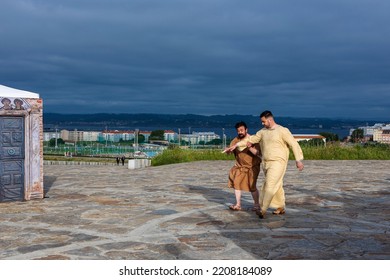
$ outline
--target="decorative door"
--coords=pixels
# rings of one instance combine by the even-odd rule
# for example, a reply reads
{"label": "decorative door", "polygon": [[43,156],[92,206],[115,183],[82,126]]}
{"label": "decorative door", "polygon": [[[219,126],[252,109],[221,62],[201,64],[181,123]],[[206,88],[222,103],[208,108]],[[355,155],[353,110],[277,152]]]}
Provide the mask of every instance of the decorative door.
{"label": "decorative door", "polygon": [[16,117],[0,116],[0,202],[23,200],[24,196],[24,121],[24,117]]}

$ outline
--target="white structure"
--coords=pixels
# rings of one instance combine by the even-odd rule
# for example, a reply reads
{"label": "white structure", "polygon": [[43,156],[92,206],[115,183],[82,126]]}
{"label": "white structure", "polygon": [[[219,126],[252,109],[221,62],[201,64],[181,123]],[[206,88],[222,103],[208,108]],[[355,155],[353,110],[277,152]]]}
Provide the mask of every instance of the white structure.
{"label": "white structure", "polygon": [[102,132],[103,139],[108,141],[109,142],[120,142],[120,140],[125,141],[133,140],[135,137],[135,132],[133,131],[128,131],[110,130],[106,130]]}
{"label": "white structure", "polygon": [[43,135],[43,130],[42,99],[39,98],[39,94],[22,90],[19,90],[0,85],[0,183],[0,202],[9,201],[27,200],[44,197],[43,176],[43,147],[42,143]]}
{"label": "white structure", "polygon": [[[111,130],[104,130],[103,132],[95,131],[90,131],[68,130],[61,130],[59,138],[61,138],[65,141],[71,141],[75,142],[80,141],[91,141],[95,142],[97,141],[118,142],[122,139],[124,141],[134,140],[136,131],[131,130],[127,131]],[[145,142],[148,141],[151,132],[147,131],[139,131],[138,133],[145,136]],[[45,141],[52,139],[54,134],[47,132],[45,136]]]}
{"label": "white structure", "polygon": [[178,138],[178,134],[171,130],[165,130],[164,133],[164,140],[168,141],[169,142],[173,142],[177,140]]}
{"label": "white structure", "polygon": [[111,130],[106,130],[101,133],[101,137],[104,141],[113,142],[120,142],[120,140],[124,141],[128,141],[136,139],[135,135],[138,131],[138,135],[143,135],[145,138],[145,142],[147,142],[151,133],[152,132],[146,131],[142,131],[134,130],[136,131],[131,130],[127,131]]}
{"label": "white structure", "polygon": [[129,159],[128,162],[128,169],[135,169],[142,168],[146,167],[151,166],[151,160],[147,158],[137,158],[133,159]]}
{"label": "white structure", "polygon": [[314,139],[321,139],[326,145],[326,137],[323,136],[318,134],[293,134],[293,136],[298,142],[301,141],[308,141]]}
{"label": "white structure", "polygon": [[61,134],[58,130],[57,132],[55,131],[50,131],[48,132],[43,132],[43,141],[50,141],[50,139],[56,139],[61,138]]}
{"label": "white structure", "polygon": [[39,94],[27,91],[16,89],[2,85],[0,85],[0,93],[2,97],[22,98],[30,98],[37,99],[39,98]]}
{"label": "white structure", "polygon": [[198,145],[200,141],[203,141],[205,143],[207,143],[215,139],[220,139],[220,136],[216,134],[214,133],[216,132],[192,132],[192,134],[181,134],[181,141],[185,141],[192,145]]}

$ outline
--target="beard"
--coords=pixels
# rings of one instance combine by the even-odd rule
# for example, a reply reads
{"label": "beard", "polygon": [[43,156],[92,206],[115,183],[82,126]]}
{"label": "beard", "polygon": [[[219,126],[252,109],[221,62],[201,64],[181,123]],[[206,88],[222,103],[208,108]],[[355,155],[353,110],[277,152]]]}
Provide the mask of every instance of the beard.
{"label": "beard", "polygon": [[242,139],[247,135],[245,134],[238,134],[238,138],[241,139]]}

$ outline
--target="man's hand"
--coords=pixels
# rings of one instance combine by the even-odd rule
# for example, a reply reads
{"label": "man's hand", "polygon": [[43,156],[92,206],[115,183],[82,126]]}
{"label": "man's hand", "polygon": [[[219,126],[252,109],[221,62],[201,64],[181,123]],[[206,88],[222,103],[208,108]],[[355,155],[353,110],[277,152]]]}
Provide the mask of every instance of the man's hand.
{"label": "man's hand", "polygon": [[300,161],[296,161],[296,166],[300,172],[301,171],[304,169],[304,164]]}
{"label": "man's hand", "polygon": [[235,145],[234,145],[230,147],[224,148],[226,149],[222,152],[224,153],[228,153],[228,154],[233,152],[237,147],[236,143]]}
{"label": "man's hand", "polygon": [[251,147],[254,146],[254,144],[248,141],[246,145],[249,149]]}

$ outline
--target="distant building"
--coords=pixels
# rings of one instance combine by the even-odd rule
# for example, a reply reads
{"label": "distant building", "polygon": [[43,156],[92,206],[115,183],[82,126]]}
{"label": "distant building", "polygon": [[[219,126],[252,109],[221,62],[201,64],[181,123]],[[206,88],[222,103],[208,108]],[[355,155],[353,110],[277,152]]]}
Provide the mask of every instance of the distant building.
{"label": "distant building", "polygon": [[[372,140],[381,143],[390,143],[389,139],[390,128],[390,124],[377,123],[372,126],[366,126],[357,128],[363,130],[364,140],[367,141]],[[350,135],[353,135],[352,134],[355,129],[351,129],[350,131]]]}
{"label": "distant building", "polygon": [[[93,142],[98,142],[96,141],[105,142],[105,141],[112,142],[120,142],[120,140],[125,141],[129,141],[134,140],[136,131],[130,130],[126,131],[112,130],[105,130],[101,132],[99,131],[80,131],[76,129],[74,130],[61,130],[60,132],[48,131],[43,133],[44,141],[48,141],[53,138],[61,138],[65,141],[74,142],[82,141]],[[145,142],[147,142],[151,133],[150,131],[141,131],[137,132],[141,135],[144,135],[145,139]]]}
{"label": "distant building", "polygon": [[382,129],[379,129],[375,131],[373,137],[373,141],[375,141],[381,143],[390,144],[390,125],[385,125],[387,126],[382,127]]}
{"label": "distant building", "polygon": [[74,130],[61,130],[61,138],[65,141],[75,142],[84,141],[83,138],[83,131],[79,131],[76,129]]}
{"label": "distant building", "polygon": [[184,141],[185,141],[192,145],[197,145],[202,141],[203,143],[207,143],[215,139],[220,139],[220,136],[216,134],[214,133],[216,132],[192,132],[192,134],[182,134],[181,136],[181,140]]}
{"label": "distant building", "polygon": [[57,131],[45,131],[47,132],[43,132],[43,141],[48,142],[46,141],[50,141],[50,139],[56,139],[61,138],[61,135],[59,131],[55,132]]}
{"label": "distant building", "polygon": [[82,139],[83,139],[82,141],[94,142],[98,141],[99,137],[99,136],[101,133],[102,132],[94,131],[83,131],[82,134]]}
{"label": "distant building", "polygon": [[145,142],[149,142],[150,134],[151,136],[151,131],[139,131],[139,135],[143,135],[145,138]]}
{"label": "distant building", "polygon": [[103,142],[105,141],[109,142],[113,142],[128,141],[133,140],[135,137],[135,131],[129,131],[109,130],[104,130],[101,135],[99,139],[99,141]]}
{"label": "distant building", "polygon": [[[111,130],[106,130],[101,133],[99,140],[100,141],[116,142],[125,141],[131,141],[135,139],[135,136],[137,132],[136,130],[132,130],[124,131],[115,130],[109,131]],[[149,131],[138,131],[138,135],[143,135],[145,138],[145,142],[149,141],[149,139],[151,132]]]}
{"label": "distant building", "polygon": [[308,141],[314,139],[321,139],[326,145],[326,137],[323,136],[318,134],[293,134],[293,136],[298,142],[301,141]]}
{"label": "distant building", "polygon": [[65,141],[68,141],[69,139],[69,130],[61,130],[61,135],[60,133],[61,137],[59,138],[61,138]]}
{"label": "distant building", "polygon": [[349,134],[351,136],[353,132],[357,129],[359,129],[363,130],[363,134],[366,138],[367,136],[372,137],[374,135],[375,131],[382,128],[382,127],[386,125],[382,123],[377,123],[372,126],[364,126],[356,128],[354,128],[350,129]]}
{"label": "distant building", "polygon": [[178,137],[178,134],[176,133],[172,130],[165,130],[164,133],[164,140],[168,141],[169,142],[173,142],[177,141]]}

